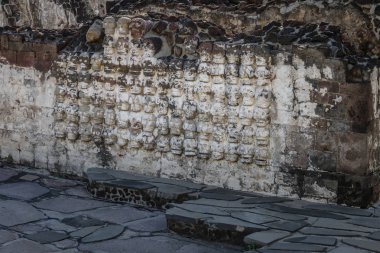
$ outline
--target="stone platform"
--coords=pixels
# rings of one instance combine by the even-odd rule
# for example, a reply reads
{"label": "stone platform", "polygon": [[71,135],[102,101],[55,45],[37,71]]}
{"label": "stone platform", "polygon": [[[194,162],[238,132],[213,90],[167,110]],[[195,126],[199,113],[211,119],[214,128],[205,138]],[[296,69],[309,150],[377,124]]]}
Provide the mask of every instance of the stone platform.
{"label": "stone platform", "polygon": [[[118,171],[97,169],[88,170],[86,177],[89,182],[62,179],[39,174],[24,167],[12,167],[2,166],[0,172],[0,252],[66,252],[108,252],[112,253],[123,252],[148,253],[161,252],[196,253],[271,252],[275,253],[300,252],[330,252],[334,253],[365,252],[380,252],[380,232],[379,203],[368,209],[362,209],[308,202],[258,194],[234,191],[181,181],[142,176]],[[98,197],[108,199],[94,199],[85,188],[87,188]]]}

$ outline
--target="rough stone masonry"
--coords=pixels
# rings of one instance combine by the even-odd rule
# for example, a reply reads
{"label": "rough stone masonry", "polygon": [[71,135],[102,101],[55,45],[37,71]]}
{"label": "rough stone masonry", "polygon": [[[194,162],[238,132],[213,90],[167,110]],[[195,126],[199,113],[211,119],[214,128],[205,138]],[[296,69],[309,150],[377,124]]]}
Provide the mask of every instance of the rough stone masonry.
{"label": "rough stone masonry", "polygon": [[209,1],[118,1],[2,0],[0,11],[0,87],[0,156],[4,161],[42,168],[54,173],[80,175],[91,167],[102,167],[164,177],[181,179],[239,190],[268,192],[272,194],[366,207],[379,197],[379,99],[380,5],[374,1],[296,1],[219,0]]}

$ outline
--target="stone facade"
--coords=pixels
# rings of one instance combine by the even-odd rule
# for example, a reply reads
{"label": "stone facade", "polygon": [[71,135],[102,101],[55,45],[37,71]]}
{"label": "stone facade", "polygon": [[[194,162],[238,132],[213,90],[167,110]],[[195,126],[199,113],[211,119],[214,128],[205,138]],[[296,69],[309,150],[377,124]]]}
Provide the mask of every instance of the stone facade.
{"label": "stone facade", "polygon": [[[337,23],[305,23],[295,20],[268,21],[265,26],[232,28],[228,22],[223,26],[213,10],[207,17],[204,10],[196,14],[197,3],[190,9],[177,8],[176,16],[165,16],[158,10],[169,6],[159,5],[156,13],[150,13],[151,5],[136,7],[134,14],[129,7],[122,11],[123,1],[115,5],[108,5],[110,10],[118,13],[94,20],[90,25],[74,30],[38,31],[2,29],[0,50],[1,60],[0,157],[9,162],[26,164],[56,173],[80,175],[90,167],[103,167],[165,177],[182,179],[239,190],[267,192],[278,195],[365,206],[378,197],[378,133],[379,75],[376,45],[369,50],[362,49],[365,39],[346,42],[347,27]],[[234,15],[238,10],[223,9],[223,13]],[[287,10],[294,18],[301,7],[297,5],[294,12]],[[350,32],[359,32],[358,27],[354,26]],[[371,13],[375,13],[376,5],[371,5]],[[323,10],[332,13],[333,7]]]}

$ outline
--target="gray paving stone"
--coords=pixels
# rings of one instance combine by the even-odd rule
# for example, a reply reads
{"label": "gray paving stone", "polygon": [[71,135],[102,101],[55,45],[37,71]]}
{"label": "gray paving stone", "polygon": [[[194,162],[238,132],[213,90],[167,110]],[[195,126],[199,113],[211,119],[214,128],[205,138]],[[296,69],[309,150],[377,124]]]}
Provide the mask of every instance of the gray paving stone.
{"label": "gray paving stone", "polygon": [[59,196],[59,197],[43,200],[39,202],[34,203],[33,205],[39,208],[65,213],[71,213],[86,210],[102,207],[113,205],[114,204],[95,200],[90,200],[80,199],[72,197],[63,196]]}
{"label": "gray paving stone", "polygon": [[90,172],[86,173],[86,176],[89,181],[105,181],[114,180],[115,178],[115,177],[107,173],[101,172]]}
{"label": "gray paving stone", "polygon": [[228,208],[240,208],[238,209],[245,208],[254,208],[257,206],[254,204],[243,204],[242,205],[241,200],[235,201],[228,201],[222,200],[210,199],[200,198],[202,199],[193,200],[189,200],[185,202],[188,204],[194,204],[208,206],[222,207],[227,209]]}
{"label": "gray paving stone", "polygon": [[361,217],[359,218],[354,218],[347,221],[348,223],[353,224],[359,226],[367,227],[369,228],[380,229],[380,218],[375,218],[367,217],[369,218]]}
{"label": "gray paving stone", "polygon": [[148,176],[137,174],[136,174],[124,171],[108,169],[98,168],[89,168],[86,173],[106,173],[116,178],[123,179],[133,180],[138,181],[143,181],[155,178],[153,177]]}
{"label": "gray paving stone", "polygon": [[163,178],[152,178],[145,181],[148,183],[161,183],[166,184],[175,185],[183,187],[190,189],[197,190],[201,190],[205,188],[207,186],[203,184],[199,184],[184,180],[180,180]]}
{"label": "gray paving stone", "polygon": [[63,219],[62,222],[70,226],[79,228],[80,227],[86,227],[97,226],[101,226],[105,224],[105,222],[100,220],[85,216],[81,215],[73,217]]}
{"label": "gray paving stone", "polygon": [[158,215],[158,216],[135,221],[124,224],[128,229],[131,229],[136,231],[151,232],[156,232],[163,231],[167,230],[167,224],[165,215]]}
{"label": "gray paving stone", "polygon": [[82,238],[81,242],[84,243],[89,243],[96,242],[113,239],[123,233],[124,229],[125,229],[123,226],[119,225],[108,225],[104,227],[102,227],[98,229],[92,233],[83,238]]}
{"label": "gray paving stone", "polygon": [[76,196],[86,198],[92,198],[92,196],[89,192],[88,190],[81,186],[77,186],[79,187],[68,188],[70,189],[65,190],[65,194],[68,195]]}
{"label": "gray paving stone", "polygon": [[8,227],[36,221],[47,217],[43,213],[38,210],[31,205],[20,201],[10,200],[6,200],[4,201],[0,201],[0,225],[7,226]]}
{"label": "gray paving stone", "polygon": [[75,231],[71,233],[70,234],[71,237],[76,238],[81,238],[86,236],[94,232],[98,229],[102,227],[100,226],[93,226],[91,227],[86,227]]}
{"label": "gray paving stone", "polygon": [[244,242],[249,245],[265,246],[290,235],[290,233],[284,231],[274,230],[268,230],[266,231],[257,232],[246,236],[244,239]]}
{"label": "gray paving stone", "polygon": [[275,221],[277,222],[273,222],[265,224],[264,225],[270,228],[287,231],[290,232],[295,232],[304,227],[310,224],[304,221]]}
{"label": "gray paving stone", "polygon": [[378,231],[373,233],[369,236],[367,237],[374,240],[380,241],[380,231]]}
{"label": "gray paving stone", "polygon": [[362,250],[358,248],[349,246],[349,245],[342,244],[336,248],[328,252],[331,253],[370,253],[366,250]]}
{"label": "gray paving stone", "polygon": [[104,221],[105,221],[117,224],[123,224],[127,222],[133,221],[155,216],[155,214],[147,211],[139,210],[135,208],[128,206],[115,206],[113,207],[108,207],[89,211],[81,212],[82,215],[90,216],[90,217]]}
{"label": "gray paving stone", "polygon": [[304,234],[311,235],[331,236],[351,237],[360,237],[361,235],[360,233],[356,232],[347,231],[343,230],[332,229],[322,228],[310,227],[306,227],[300,230],[300,232]]}
{"label": "gray paving stone", "polygon": [[193,244],[189,244],[185,245],[175,252],[176,253],[237,253],[237,251],[223,248],[213,248],[201,245]]}
{"label": "gray paving stone", "polygon": [[103,182],[104,185],[114,187],[125,188],[137,190],[146,190],[151,189],[156,187],[151,184],[149,184],[142,181],[137,181],[125,179],[119,179],[115,180],[107,181]]}
{"label": "gray paving stone", "polygon": [[335,246],[337,242],[337,240],[336,238],[321,236],[303,236],[301,237],[294,237],[284,240],[286,242],[301,243],[312,244],[316,244],[328,246]]}
{"label": "gray paving stone", "polygon": [[46,187],[53,188],[62,188],[73,187],[79,184],[76,181],[63,179],[53,178],[44,178],[40,180]]}
{"label": "gray paving stone", "polygon": [[79,244],[77,240],[67,239],[53,243],[54,246],[60,249],[67,249],[77,247]]}
{"label": "gray paving stone", "polygon": [[203,220],[210,217],[214,217],[213,216],[212,214],[198,213],[193,211],[189,211],[175,207],[173,208],[167,209],[165,214],[167,218],[168,219],[193,223],[197,222],[202,219]]}
{"label": "gray paving stone", "polygon": [[267,230],[267,228],[261,225],[255,224],[249,222],[245,222],[241,220],[232,217],[218,216],[213,216],[205,219],[204,223],[210,225],[214,228],[225,230],[237,231],[242,232],[247,230],[253,232]]}
{"label": "gray paving stone", "polygon": [[362,249],[374,252],[380,252],[380,242],[371,240],[363,239],[349,238],[347,239],[343,239],[342,242],[351,246],[357,247]]}
{"label": "gray paving stone", "polygon": [[13,241],[4,245],[0,248],[0,252],[3,253],[38,253],[53,252],[57,252],[59,251],[51,246],[45,245],[40,244],[30,240],[24,239],[19,239],[14,241]]}
{"label": "gray paving stone", "polygon": [[274,203],[278,203],[290,201],[294,201],[289,199],[277,197],[271,197],[267,196],[269,197],[263,197],[249,198],[242,201],[243,204],[257,204]]}
{"label": "gray paving stone", "polygon": [[187,195],[192,193],[196,190],[176,185],[167,184],[152,182],[153,183],[148,183],[156,187],[158,189],[154,189],[154,196],[158,197],[159,198],[172,199],[176,199],[180,196]]}
{"label": "gray paving stone", "polygon": [[303,206],[308,209],[320,210],[327,211],[331,212],[344,214],[356,216],[364,216],[368,217],[372,215],[373,213],[370,211],[363,209],[356,208],[352,207],[346,207],[337,205],[325,204],[311,204]]}
{"label": "gray paving stone", "polygon": [[16,171],[11,170],[7,169],[0,168],[0,182],[4,182],[8,180],[13,177],[18,175],[18,172]]}
{"label": "gray paving stone", "polygon": [[75,230],[76,228],[65,224],[55,219],[49,219],[47,220],[43,220],[37,223],[36,224],[44,228],[47,228],[52,230],[59,231],[71,232]]}
{"label": "gray paving stone", "polygon": [[369,228],[355,225],[350,224],[343,221],[331,219],[319,218],[313,225],[313,227],[327,228],[334,229],[344,230],[362,232],[368,232],[366,233],[374,232],[374,229]]}
{"label": "gray paving stone", "polygon": [[266,249],[259,249],[255,252],[266,253],[310,253],[310,251],[301,251],[285,250],[276,250],[268,249],[264,248]]}
{"label": "gray paving stone", "polygon": [[20,178],[20,179],[25,181],[29,181],[31,182],[36,180],[40,178],[40,177],[35,175],[29,174],[27,174],[21,177]]}
{"label": "gray paving stone", "polygon": [[244,199],[242,198],[244,197],[236,195],[229,193],[231,194],[225,194],[213,193],[203,192],[198,195],[202,198],[218,200],[233,201],[235,201],[240,199]]}
{"label": "gray paving stone", "polygon": [[[184,210],[201,213],[206,214],[213,214],[221,216],[228,216],[229,214],[229,212],[225,211],[221,208],[216,207],[212,206],[197,205],[184,203],[182,204],[170,204],[171,207],[176,207]],[[235,211],[237,210],[232,210]]]}
{"label": "gray paving stone", "polygon": [[0,244],[3,244],[10,241],[16,240],[18,237],[18,235],[16,233],[4,230],[0,230]]}
{"label": "gray paving stone", "polygon": [[299,221],[306,220],[307,218],[307,217],[299,215],[286,213],[283,213],[269,210],[260,208],[255,208],[247,209],[243,208],[245,209],[240,209],[243,211],[256,213],[278,218],[291,221]]}
{"label": "gray paving stone", "polygon": [[285,250],[292,251],[303,251],[318,252],[322,252],[326,251],[327,247],[325,246],[315,245],[311,244],[297,243],[291,243],[275,242],[275,243],[270,245],[267,249],[276,250],[287,251]]}
{"label": "gray paving stone", "polygon": [[48,193],[49,193],[49,189],[46,188],[41,186],[37,183],[31,182],[15,182],[17,183],[12,183],[0,185],[0,195],[3,195],[12,198],[23,200],[30,200],[39,197]]}
{"label": "gray paving stone", "polygon": [[310,210],[298,208],[295,208],[281,205],[273,204],[260,204],[259,206],[265,209],[271,210],[273,211],[289,213],[307,216],[318,217],[329,218],[339,220],[343,220],[348,219],[348,218],[342,215],[331,213],[326,211],[318,210]]}
{"label": "gray paving stone", "polygon": [[248,212],[243,212],[237,211],[235,212],[231,212],[231,216],[238,219],[252,223],[256,224],[260,224],[272,222],[277,221],[278,219],[271,217],[258,214],[256,214]]}
{"label": "gray paving stone", "polygon": [[63,240],[68,238],[68,235],[64,233],[60,232],[50,231],[42,231],[34,234],[26,235],[25,237],[30,240],[36,241],[36,242],[44,244],[51,243]]}
{"label": "gray paving stone", "polygon": [[98,243],[82,244],[79,246],[79,250],[86,250],[93,251],[97,250],[105,252],[120,253],[132,252],[135,253],[152,253],[175,252],[185,245],[188,244],[187,243],[167,237],[163,236],[155,236],[151,237],[137,237],[125,240],[110,240]]}

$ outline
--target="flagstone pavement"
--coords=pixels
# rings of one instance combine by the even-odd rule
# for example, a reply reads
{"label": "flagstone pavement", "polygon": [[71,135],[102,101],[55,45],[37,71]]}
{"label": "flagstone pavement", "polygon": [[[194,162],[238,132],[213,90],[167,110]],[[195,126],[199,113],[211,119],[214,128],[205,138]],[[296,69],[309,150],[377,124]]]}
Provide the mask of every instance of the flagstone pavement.
{"label": "flagstone pavement", "polygon": [[[78,252],[89,253],[116,253],[120,252],[143,253],[220,253],[249,252],[276,253],[299,252],[329,252],[333,253],[368,252],[380,252],[380,219],[377,205],[367,210],[329,205],[308,203],[304,201],[286,201],[280,198],[269,197],[265,198],[233,197],[229,194],[220,194],[213,192],[202,193],[204,197],[179,204],[172,204],[171,209],[161,210],[112,202],[93,198],[86,189],[86,185],[81,181],[63,179],[40,174],[22,167],[15,168],[0,165],[0,253],[29,253],[52,252],[74,253]],[[213,219],[213,224],[233,225],[252,228],[252,232],[244,238],[245,245],[237,245],[194,239],[178,235],[168,230],[167,218],[180,220],[198,218]]]}

